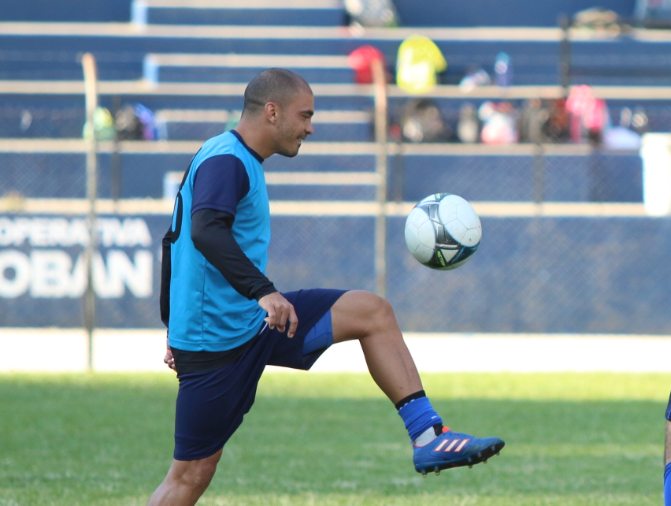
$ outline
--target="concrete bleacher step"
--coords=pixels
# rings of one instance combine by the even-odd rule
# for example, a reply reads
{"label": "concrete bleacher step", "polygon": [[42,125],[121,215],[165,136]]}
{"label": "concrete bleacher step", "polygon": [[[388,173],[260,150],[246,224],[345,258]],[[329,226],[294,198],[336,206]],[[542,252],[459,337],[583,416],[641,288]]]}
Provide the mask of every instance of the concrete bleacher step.
{"label": "concrete bleacher step", "polygon": [[[240,116],[241,111],[211,110],[162,109],[156,112],[156,119],[166,125],[168,139],[187,140],[204,140],[219,134],[235,126]],[[373,140],[371,119],[371,113],[364,111],[327,111],[317,111],[313,119],[315,133],[310,137],[310,141],[335,142],[369,142]]]}
{"label": "concrete bleacher step", "polygon": [[274,67],[283,67],[298,73],[310,83],[351,83],[354,79],[354,71],[347,65],[347,56],[321,55],[272,55],[250,54],[161,54],[151,53],[145,56],[143,66],[143,78],[148,82],[154,84],[161,82],[212,82],[247,83],[263,69]]}
{"label": "concrete bleacher step", "polygon": [[[363,44],[371,44],[379,48],[391,64],[395,63],[398,47],[405,38],[416,32],[411,29],[377,29],[354,32],[344,27],[286,26],[248,26],[146,25],[103,23],[0,23],[0,56],[3,62],[0,78],[33,78],[32,70],[10,56],[20,48],[20,55],[38,54],[47,50],[63,60],[63,74],[57,75],[55,66],[44,76],[61,79],[72,78],[77,70],[77,55],[86,50],[100,56],[100,75],[126,75],[134,69],[139,79],[143,57],[148,53],[253,54],[303,54],[344,56]],[[431,29],[421,31],[436,42],[448,60],[448,69],[442,80],[447,83],[457,83],[471,66],[480,66],[491,73],[496,56],[502,50],[510,55],[514,74],[513,83],[547,85],[559,83],[558,71],[561,33],[558,29],[477,29]],[[575,65],[574,78],[597,85],[627,84],[638,85],[671,84],[671,77],[664,74],[668,65],[671,36],[669,32],[635,31],[631,37],[616,38],[588,37],[577,34],[571,45],[572,59]]]}
{"label": "concrete bleacher step", "polygon": [[[160,83],[152,87],[144,79],[124,81],[100,81],[98,89],[100,95],[107,96],[181,97],[185,97],[190,100],[202,97],[225,99],[234,98],[241,100],[245,87],[243,83]],[[471,99],[512,100],[534,98],[560,98],[563,94],[563,88],[558,85],[519,85],[507,87],[483,86],[466,91],[455,85],[439,85],[420,95],[411,95],[394,85],[388,85],[388,93],[391,98],[404,98],[421,97],[437,99]],[[0,80],[0,101],[4,98],[22,96],[49,97],[83,96],[84,86],[83,81]],[[608,100],[640,100],[645,102],[670,100],[671,96],[671,87],[651,86],[592,86],[594,96]],[[342,97],[373,99],[373,89],[371,85],[317,83],[312,86],[315,96],[324,99],[328,97]]]}
{"label": "concrete bleacher step", "polygon": [[137,25],[155,24],[186,25],[240,25],[249,26],[253,25],[316,26],[341,26],[345,20],[345,13],[341,0],[284,0],[280,2],[273,0],[228,0],[224,2],[213,0],[191,0],[187,2],[179,0],[134,0],[131,9],[131,21]]}

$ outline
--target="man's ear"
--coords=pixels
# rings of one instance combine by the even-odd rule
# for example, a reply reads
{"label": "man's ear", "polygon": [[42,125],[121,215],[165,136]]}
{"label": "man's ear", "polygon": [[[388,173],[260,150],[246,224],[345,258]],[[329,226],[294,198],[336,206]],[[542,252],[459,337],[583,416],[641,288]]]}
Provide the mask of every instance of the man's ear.
{"label": "man's ear", "polygon": [[279,119],[280,109],[277,104],[272,102],[267,102],[264,108],[264,111],[267,119],[271,124],[275,125]]}

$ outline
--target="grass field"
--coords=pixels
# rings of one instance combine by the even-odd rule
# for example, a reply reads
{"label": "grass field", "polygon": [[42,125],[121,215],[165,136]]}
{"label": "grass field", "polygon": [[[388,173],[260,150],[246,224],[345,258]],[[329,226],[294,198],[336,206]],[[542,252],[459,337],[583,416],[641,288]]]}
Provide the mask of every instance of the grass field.
{"label": "grass field", "polygon": [[[482,436],[498,435],[507,441],[506,449],[486,465],[452,470],[424,479],[411,466],[411,449],[400,418],[366,375],[348,374],[270,373],[262,380],[256,405],[225,450],[217,475],[199,505],[318,506],[344,505],[565,506],[624,505],[641,506],[662,504],[664,411],[671,375],[651,374],[425,374],[424,385],[435,406],[452,428]],[[173,410],[176,382],[170,374],[20,375],[0,374],[0,506],[72,506],[143,505],[161,480],[171,462]]]}

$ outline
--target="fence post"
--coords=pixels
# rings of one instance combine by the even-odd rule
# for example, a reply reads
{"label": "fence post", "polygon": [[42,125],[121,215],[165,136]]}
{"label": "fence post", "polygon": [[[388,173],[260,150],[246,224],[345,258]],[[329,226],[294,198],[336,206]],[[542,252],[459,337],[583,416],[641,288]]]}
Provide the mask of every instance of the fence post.
{"label": "fence post", "polygon": [[534,194],[535,212],[536,216],[540,215],[542,210],[542,206],[545,199],[545,162],[546,162],[544,145],[540,142],[536,142],[534,150]]}
{"label": "fence post", "polygon": [[378,179],[376,193],[376,198],[378,205],[378,212],[375,225],[375,259],[376,293],[381,297],[386,297],[386,213],[387,191],[387,106],[386,73],[382,59],[377,59],[372,62],[372,70],[374,86],[375,116],[375,140],[377,145],[376,156],[376,170]]}
{"label": "fence post", "polygon": [[559,46],[559,75],[560,85],[563,91],[563,97],[568,98],[570,86],[571,86],[571,52],[570,33],[571,19],[565,15],[561,15],[559,21],[560,27],[562,31],[562,39]]}
{"label": "fence post", "polygon": [[85,91],[86,119],[85,140],[87,145],[86,168],[86,192],[89,205],[88,218],[88,230],[89,240],[85,252],[85,262],[87,273],[87,282],[83,300],[84,310],[84,327],[88,334],[87,367],[89,371],[93,371],[93,333],[96,315],[94,285],[94,255],[97,247],[96,218],[95,204],[97,197],[97,145],[94,121],[94,116],[98,103],[96,62],[93,54],[87,53],[82,57]]}

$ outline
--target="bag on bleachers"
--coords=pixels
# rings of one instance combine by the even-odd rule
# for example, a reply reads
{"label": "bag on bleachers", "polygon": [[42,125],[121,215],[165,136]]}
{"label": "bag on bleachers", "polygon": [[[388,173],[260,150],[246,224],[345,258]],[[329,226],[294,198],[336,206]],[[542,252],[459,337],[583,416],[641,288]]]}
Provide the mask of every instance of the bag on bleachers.
{"label": "bag on bleachers", "polygon": [[480,86],[487,86],[491,84],[491,78],[485,70],[479,67],[472,67],[467,69],[466,73],[459,83],[459,87],[464,93],[468,93]]}
{"label": "bag on bleachers", "polygon": [[351,19],[353,24],[357,24],[366,27],[393,27],[398,26],[398,14],[391,0],[345,0],[345,8]]}
{"label": "bag on bleachers", "polygon": [[517,128],[517,111],[510,102],[505,101],[500,103],[486,102],[481,105],[478,111],[478,115],[483,124],[481,132],[481,141],[486,144],[513,144],[519,142],[519,136]]}
{"label": "bag on bleachers", "polygon": [[567,110],[570,114],[570,137],[573,142],[579,142],[585,138],[589,139],[592,143],[600,143],[602,134],[608,124],[609,120],[608,112],[605,100],[601,99],[595,97],[592,88],[586,85],[580,85],[573,88],[567,100],[566,105]]}
{"label": "bag on bleachers", "polygon": [[548,117],[542,126],[542,132],[544,137],[550,142],[566,142],[569,138],[570,115],[566,107],[566,100],[562,98],[560,99],[550,100],[546,102],[548,111]]}
{"label": "bag on bleachers", "polygon": [[537,98],[526,100],[520,114],[519,127],[518,126],[520,143],[532,143],[537,144],[548,141],[543,134],[543,125],[548,121],[550,113],[547,106],[544,105],[541,100]]}
{"label": "bag on bleachers", "polygon": [[348,58],[348,64],[355,72],[355,82],[358,84],[369,84],[373,83],[372,63],[376,60],[381,60],[387,76],[387,82],[390,82],[386,61],[381,51],[373,46],[367,45],[358,48],[351,52]]}
{"label": "bag on bleachers", "polygon": [[457,138],[463,143],[472,144],[478,142],[480,137],[480,123],[478,117],[476,108],[471,103],[466,103],[461,107],[457,127]]}
{"label": "bag on bleachers", "polygon": [[401,122],[401,126],[403,138],[411,142],[444,142],[448,141],[452,133],[451,129],[444,120],[436,102],[430,99],[415,99],[410,101],[406,104]]}
{"label": "bag on bleachers", "polygon": [[624,31],[626,27],[622,25],[616,12],[600,7],[594,7],[588,9],[582,10],[576,13],[573,18],[573,27],[575,28],[594,31],[601,32],[613,35],[617,35]]}
{"label": "bag on bleachers", "polygon": [[[114,139],[115,134],[113,117],[108,109],[101,107],[97,107],[94,112],[93,116],[94,134],[97,141],[108,141]],[[87,138],[87,124],[85,124],[83,131],[83,137]]]}
{"label": "bag on bleachers", "polygon": [[141,104],[137,103],[135,104],[127,104],[117,111],[115,122],[115,126],[119,140],[157,140],[157,131],[156,120],[153,112]]}

